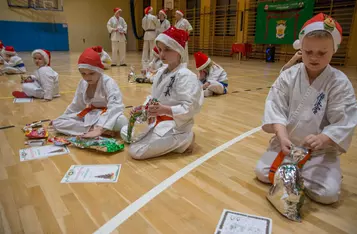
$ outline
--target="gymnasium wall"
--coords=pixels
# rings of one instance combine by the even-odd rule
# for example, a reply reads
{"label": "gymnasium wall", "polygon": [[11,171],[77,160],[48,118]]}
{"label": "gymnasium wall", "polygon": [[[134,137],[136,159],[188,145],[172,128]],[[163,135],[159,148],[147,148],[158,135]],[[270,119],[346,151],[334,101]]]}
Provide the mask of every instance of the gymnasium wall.
{"label": "gymnasium wall", "polygon": [[[113,14],[113,7],[121,7],[123,11],[122,14],[128,25],[128,49],[135,50],[136,44],[132,33],[129,6],[129,0],[119,0],[120,6],[117,0],[108,0],[104,1],[96,0],[64,0],[64,12],[48,11],[42,11],[30,9],[9,8],[6,0],[0,0],[0,20],[1,32],[0,40],[3,40],[5,45],[14,45],[15,49],[22,51],[29,51],[39,47],[54,50],[69,50],[75,52],[81,52],[86,48],[95,45],[102,45],[106,51],[111,51],[110,39],[106,27],[106,23]],[[64,40],[67,35],[68,41]]]}

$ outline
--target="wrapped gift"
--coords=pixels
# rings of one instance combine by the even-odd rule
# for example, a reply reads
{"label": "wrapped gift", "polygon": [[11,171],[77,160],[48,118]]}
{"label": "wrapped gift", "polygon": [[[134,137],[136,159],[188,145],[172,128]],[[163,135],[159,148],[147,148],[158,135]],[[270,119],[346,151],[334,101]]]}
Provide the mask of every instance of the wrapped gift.
{"label": "wrapped gift", "polygon": [[307,149],[300,147],[291,146],[291,151],[289,157],[293,158],[291,163],[284,163],[277,167],[274,176],[273,184],[268,193],[267,198],[278,211],[283,215],[289,219],[295,221],[301,221],[300,210],[304,203],[305,196],[304,191],[304,184],[302,176],[301,169],[303,165],[310,156],[310,153]]}
{"label": "wrapped gift", "polygon": [[46,129],[44,128],[36,128],[34,129],[29,129],[25,132],[25,136],[30,139],[41,139],[46,138],[48,137],[48,133]]}
{"label": "wrapped gift", "polygon": [[125,145],[121,143],[116,140],[117,139],[111,138],[100,137],[92,138],[83,138],[78,136],[76,137],[71,137],[67,139],[73,146],[84,149],[91,149],[98,150],[98,151],[111,153],[123,150]]}

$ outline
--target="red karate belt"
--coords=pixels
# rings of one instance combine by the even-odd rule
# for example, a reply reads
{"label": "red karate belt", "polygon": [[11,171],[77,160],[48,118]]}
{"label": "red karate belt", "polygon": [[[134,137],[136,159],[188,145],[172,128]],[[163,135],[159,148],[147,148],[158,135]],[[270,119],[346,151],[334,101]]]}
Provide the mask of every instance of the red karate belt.
{"label": "red karate belt", "polygon": [[81,118],[82,118],[86,115],[93,110],[98,109],[102,110],[101,115],[107,111],[107,107],[95,107],[95,106],[91,104],[90,106],[84,109],[78,114],[76,115]]}
{"label": "red karate belt", "polygon": [[[274,184],[274,177],[275,173],[278,168],[282,163],[285,157],[285,156],[282,151],[280,151],[275,159],[272,164],[270,168],[269,175],[269,179],[272,184]],[[306,162],[310,159],[311,155],[311,151],[309,149],[309,153],[298,163],[298,167],[301,169]]]}

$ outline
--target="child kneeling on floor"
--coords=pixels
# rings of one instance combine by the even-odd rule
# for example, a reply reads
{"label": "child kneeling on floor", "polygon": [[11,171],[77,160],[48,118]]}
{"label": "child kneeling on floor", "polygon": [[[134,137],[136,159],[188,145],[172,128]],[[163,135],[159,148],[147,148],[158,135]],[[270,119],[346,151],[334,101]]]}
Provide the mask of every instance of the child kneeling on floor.
{"label": "child kneeling on floor", "polygon": [[219,65],[214,62],[205,54],[201,52],[195,52],[194,56],[196,64],[196,68],[199,72],[199,80],[201,81],[204,92],[205,97],[216,95],[221,95],[227,93],[228,85],[228,81],[227,74],[223,68]]}
{"label": "child kneeling on floor", "polygon": [[156,122],[153,127],[149,129],[144,137],[129,146],[129,154],[135,159],[144,159],[156,157],[172,152],[181,153],[190,151],[194,143],[194,134],[192,130],[194,122],[194,117],[200,110],[203,100],[202,90],[196,75],[190,71],[182,61],[185,54],[185,47],[188,37],[187,32],[171,26],[170,28],[158,36],[155,41],[159,51],[161,60],[165,63],[164,67],[159,70],[154,80],[151,98],[157,99],[159,103],[156,105],[150,105],[148,109],[149,116],[156,117]]}
{"label": "child kneeling on floor", "polygon": [[158,48],[155,46],[153,50],[153,55],[154,55],[152,60],[149,64],[147,69],[143,69],[142,72],[143,78],[140,77],[136,78],[136,82],[141,83],[153,83],[153,80],[156,74],[160,68],[164,65],[160,57]]}
{"label": "child kneeling on floor", "polygon": [[122,96],[119,87],[113,79],[104,73],[104,67],[98,54],[92,48],[88,48],[80,55],[78,62],[78,67],[83,79],[81,79],[77,88],[73,101],[67,108],[63,115],[52,121],[53,128],[61,133],[68,135],[77,135],[88,138],[93,138],[103,134],[114,135],[114,132],[119,132],[123,126],[127,125],[128,121],[123,112],[125,107],[122,101]]}
{"label": "child kneeling on floor", "polygon": [[12,46],[6,46],[2,54],[3,54],[4,58],[3,59],[3,67],[0,71],[0,75],[7,74],[9,75],[14,74],[22,74],[26,73],[26,69],[23,60],[17,54],[15,50]]}
{"label": "child kneeling on floor", "polygon": [[[296,49],[302,49],[302,62],[282,72],[273,85],[266,100],[263,127],[264,132],[276,134],[270,141],[270,145],[257,164],[255,172],[258,179],[263,182],[269,183],[268,175],[272,164],[280,151],[285,155],[289,155],[291,145],[303,146],[311,150],[311,157],[302,168],[302,172],[306,193],[310,198],[320,203],[329,204],[338,201],[342,179],[339,155],[347,151],[351,143],[353,133],[357,123],[357,108],[354,90],[351,83],[345,74],[329,65],[333,55],[337,51],[342,39],[342,28],[335,20],[324,14],[320,13],[305,23],[300,33]],[[293,161],[289,156],[285,156],[283,163]]]}
{"label": "child kneeling on floor", "polygon": [[33,75],[29,76],[23,76],[22,81],[23,85],[22,86],[23,91],[15,91],[12,93],[14,97],[19,98],[36,97],[34,98],[44,99],[47,101],[51,101],[54,97],[59,97],[59,78],[58,73],[53,70],[50,66],[51,57],[51,53],[49,51],[41,49],[37,49],[32,52],[32,57],[34,62],[38,69],[34,71]]}

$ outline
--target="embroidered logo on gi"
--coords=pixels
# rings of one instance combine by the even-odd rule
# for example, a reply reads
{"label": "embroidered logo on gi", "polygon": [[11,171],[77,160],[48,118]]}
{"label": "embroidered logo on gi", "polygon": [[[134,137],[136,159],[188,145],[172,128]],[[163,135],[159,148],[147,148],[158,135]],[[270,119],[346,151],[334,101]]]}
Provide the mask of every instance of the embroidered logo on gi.
{"label": "embroidered logo on gi", "polygon": [[167,90],[164,92],[165,96],[170,96],[170,90],[171,90],[175,80],[175,75],[169,78],[171,78],[169,85],[167,86]]}
{"label": "embroidered logo on gi", "polygon": [[322,103],[321,105],[323,99],[325,98],[325,94],[324,93],[320,93],[317,98],[313,108],[312,109],[313,113],[316,115],[318,111],[320,111],[322,107]]}

